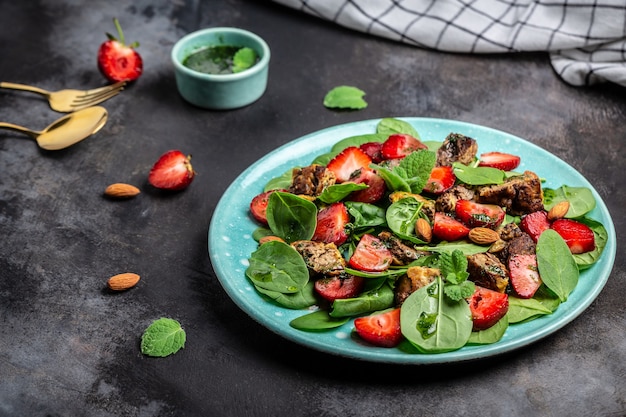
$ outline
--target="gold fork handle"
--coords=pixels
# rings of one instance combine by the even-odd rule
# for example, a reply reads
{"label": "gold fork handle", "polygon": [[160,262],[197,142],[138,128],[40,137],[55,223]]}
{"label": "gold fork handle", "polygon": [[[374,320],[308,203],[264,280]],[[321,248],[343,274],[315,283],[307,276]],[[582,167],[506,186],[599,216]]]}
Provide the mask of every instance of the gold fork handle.
{"label": "gold fork handle", "polygon": [[39,137],[40,132],[36,132],[34,131],[21,126],[10,123],[4,122],[0,122],[0,129],[6,129],[23,133],[27,134],[35,139],[38,135]]}
{"label": "gold fork handle", "polygon": [[0,82],[0,88],[5,88],[10,89],[27,91],[44,95],[45,96],[49,96],[50,92],[37,87],[22,84],[7,82]]}

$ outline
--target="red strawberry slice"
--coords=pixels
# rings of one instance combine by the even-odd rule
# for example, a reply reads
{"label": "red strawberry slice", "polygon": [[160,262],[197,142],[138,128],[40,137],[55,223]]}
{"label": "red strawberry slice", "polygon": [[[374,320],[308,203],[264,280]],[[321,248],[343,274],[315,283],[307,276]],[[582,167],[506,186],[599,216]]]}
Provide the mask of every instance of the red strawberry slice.
{"label": "red strawberry slice", "polygon": [[396,308],[388,311],[358,318],[354,320],[355,330],[360,337],[371,344],[382,347],[395,347],[400,343],[403,337],[401,332],[400,321],[400,309]]}
{"label": "red strawberry slice", "polygon": [[315,281],[314,286],[315,290],[321,297],[330,302],[332,302],[337,299],[353,298],[363,291],[365,283],[365,278],[351,275],[341,276],[323,277]]}
{"label": "red strawberry slice", "polygon": [[495,229],[502,223],[505,217],[505,211],[499,206],[491,204],[483,204],[468,200],[457,200],[455,207],[455,213],[456,217],[470,228],[479,227],[485,227]]}
{"label": "red strawberry slice", "polygon": [[382,151],[382,142],[369,142],[359,146],[359,148],[367,154],[371,158],[372,162],[377,163],[381,162],[383,160]]}
{"label": "red strawberry slice", "polygon": [[488,152],[480,155],[479,162],[479,166],[497,168],[506,171],[510,171],[518,167],[521,161],[520,157],[515,155],[501,152]]}
{"label": "red strawberry slice", "polygon": [[369,272],[381,272],[387,270],[391,264],[392,259],[392,255],[390,251],[385,245],[383,241],[374,236],[369,234],[365,234],[361,238],[349,260],[349,265],[356,269]]}
{"label": "red strawberry slice", "polygon": [[438,166],[434,167],[424,188],[424,191],[436,194],[441,194],[454,186],[456,179],[452,166]]}
{"label": "red strawberry slice", "polygon": [[432,233],[437,238],[443,241],[450,241],[448,242],[459,240],[465,238],[468,234],[470,230],[466,225],[450,216],[440,212],[436,212],[434,218]]}
{"label": "red strawberry slice", "polygon": [[335,174],[337,182],[341,183],[351,180],[359,175],[361,170],[370,170],[369,166],[372,162],[371,158],[363,151],[357,147],[352,146],[345,149],[328,163],[327,168]]}
{"label": "red strawberry slice", "polygon": [[487,329],[497,323],[508,311],[509,303],[507,294],[488,289],[477,285],[474,294],[468,300],[473,322],[473,330],[475,331]]}
{"label": "red strawberry slice", "polygon": [[341,202],[336,202],[320,210],[317,216],[317,225],[312,240],[328,243],[335,243],[336,246],[339,246],[347,240],[348,236],[346,232],[346,226],[350,220],[346,206]]}
{"label": "red strawberry slice", "polygon": [[579,254],[595,250],[595,237],[591,228],[583,223],[570,219],[560,219],[555,221],[551,224],[551,228],[554,230],[563,238],[573,254]]}
{"label": "red strawberry slice", "polygon": [[510,281],[512,287],[519,297],[524,298],[532,298],[542,283],[538,270],[537,262],[537,258],[535,254],[515,254],[510,257],[508,262]]}
{"label": "red strawberry slice", "polygon": [[162,155],[153,166],[148,176],[148,180],[151,185],[157,188],[168,190],[182,190],[188,187],[195,176],[195,172],[190,162],[191,156],[187,156],[178,150],[170,150]]}
{"label": "red strawberry slice", "polygon": [[427,149],[427,146],[423,144],[419,139],[407,134],[392,134],[383,143],[381,151],[384,159],[394,159],[403,158],[413,152],[420,149]]}
{"label": "red strawberry slice", "polygon": [[286,192],[288,190],[283,189],[279,190],[271,190],[259,194],[252,199],[250,205],[250,211],[252,215],[256,220],[262,224],[267,225],[266,211],[270,196],[273,192],[280,191]]}
{"label": "red strawberry slice", "polygon": [[97,60],[99,69],[104,76],[111,82],[126,81],[132,81],[137,79],[143,72],[143,63],[142,58],[134,48],[140,45],[136,42],[126,46],[123,33],[120,25],[117,19],[113,19],[118,32],[119,40],[112,35],[107,33],[108,40],[101,44],[98,51]]}
{"label": "red strawberry slice", "polygon": [[547,230],[550,226],[550,222],[547,217],[547,212],[543,210],[540,210],[535,212],[524,215],[521,219],[520,224],[520,228],[525,232],[530,235],[535,242],[537,242],[539,237],[543,231]]}
{"label": "red strawberry slice", "polygon": [[380,200],[385,194],[387,190],[385,180],[373,171],[364,169],[360,171],[359,176],[351,180],[356,183],[363,183],[368,185],[368,188],[353,192],[347,197],[347,200],[352,201],[370,203],[374,203]]}

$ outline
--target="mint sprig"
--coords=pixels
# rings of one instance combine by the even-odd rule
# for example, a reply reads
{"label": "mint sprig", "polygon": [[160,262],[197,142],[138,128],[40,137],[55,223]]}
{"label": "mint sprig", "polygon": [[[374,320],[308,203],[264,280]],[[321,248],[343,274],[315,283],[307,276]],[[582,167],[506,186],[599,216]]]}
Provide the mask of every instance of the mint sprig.
{"label": "mint sprig", "polygon": [[469,274],[467,270],[468,263],[466,258],[462,251],[458,250],[451,252],[442,252],[439,258],[440,270],[445,281],[444,288],[445,293],[451,300],[456,301],[470,297],[475,292],[475,285],[472,281],[467,281]]}
{"label": "mint sprig", "polygon": [[391,169],[381,165],[372,164],[372,166],[385,181],[388,188],[393,191],[404,191],[418,194],[422,192],[430,176],[430,174],[436,162],[436,153],[428,150],[419,150],[413,152],[402,159],[399,165]]}
{"label": "mint sprig", "polygon": [[243,47],[236,52],[233,57],[233,65],[232,69],[233,73],[237,73],[245,70],[253,66],[256,62],[258,58],[257,53],[251,48],[247,47]]}
{"label": "mint sprig", "polygon": [[141,339],[141,351],[144,355],[156,357],[164,357],[175,353],[179,350],[184,347],[186,339],[186,334],[178,321],[168,318],[160,318],[152,323],[144,332]]}

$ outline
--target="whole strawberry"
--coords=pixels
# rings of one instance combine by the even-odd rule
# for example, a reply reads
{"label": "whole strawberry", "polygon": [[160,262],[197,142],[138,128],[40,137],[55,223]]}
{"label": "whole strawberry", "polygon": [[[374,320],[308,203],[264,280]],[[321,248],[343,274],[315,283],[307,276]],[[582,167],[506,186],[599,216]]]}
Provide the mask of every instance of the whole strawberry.
{"label": "whole strawberry", "polygon": [[142,74],[143,68],[143,61],[141,57],[134,48],[139,46],[138,42],[134,42],[130,45],[126,45],[122,30],[118,20],[114,18],[114,22],[118,32],[119,39],[107,32],[108,40],[101,44],[98,53],[97,59],[99,68],[102,74],[111,82],[126,81],[134,81]]}
{"label": "whole strawberry", "polygon": [[188,187],[194,178],[195,172],[190,162],[191,156],[187,156],[178,150],[170,150],[162,155],[153,166],[149,174],[148,180],[151,185],[160,189],[175,191],[182,190]]}

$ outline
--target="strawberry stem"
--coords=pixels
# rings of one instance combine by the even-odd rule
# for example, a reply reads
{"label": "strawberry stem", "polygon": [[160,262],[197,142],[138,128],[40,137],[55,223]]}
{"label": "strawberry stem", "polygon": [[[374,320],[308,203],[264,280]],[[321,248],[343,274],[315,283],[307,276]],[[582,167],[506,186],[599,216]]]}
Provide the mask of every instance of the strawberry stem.
{"label": "strawberry stem", "polygon": [[117,18],[114,18],[114,23],[116,27],[119,36],[119,40],[123,46],[124,44],[125,46],[125,40],[123,32],[120,24]]}

